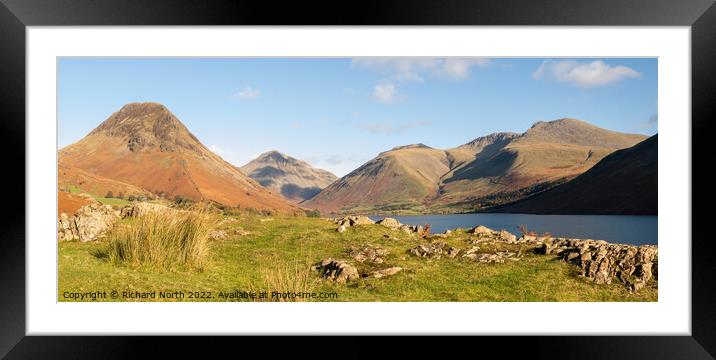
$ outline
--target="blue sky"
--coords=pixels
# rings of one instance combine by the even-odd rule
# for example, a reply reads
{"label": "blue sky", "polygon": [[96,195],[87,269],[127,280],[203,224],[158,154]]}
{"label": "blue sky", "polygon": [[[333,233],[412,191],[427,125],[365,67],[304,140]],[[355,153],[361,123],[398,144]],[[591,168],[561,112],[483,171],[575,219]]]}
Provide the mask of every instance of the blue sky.
{"label": "blue sky", "polygon": [[396,146],[419,143],[438,148],[450,148],[487,134],[500,131],[524,132],[535,122],[568,117],[582,119],[598,126],[618,131],[651,135],[657,132],[657,58],[555,59],[531,58],[237,58],[153,58],[61,58],[58,62],[58,123],[60,148],[79,140],[126,103],[149,101],[163,103],[206,145],[233,164],[240,166],[266,150],[278,150],[342,176],[384,151]]}

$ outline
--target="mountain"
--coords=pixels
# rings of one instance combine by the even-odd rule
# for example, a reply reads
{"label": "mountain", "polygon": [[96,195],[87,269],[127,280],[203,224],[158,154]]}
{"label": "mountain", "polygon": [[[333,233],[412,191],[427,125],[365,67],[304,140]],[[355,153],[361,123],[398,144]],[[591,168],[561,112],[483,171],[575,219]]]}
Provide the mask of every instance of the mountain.
{"label": "mountain", "polygon": [[139,187],[170,198],[179,196],[195,200],[206,200],[228,205],[291,212],[296,208],[262,187],[239,170],[208,149],[164,106],[156,103],[131,103],[122,107],[81,140],[64,148],[59,151],[59,161],[71,169],[76,168],[90,174]]}
{"label": "mountain", "polygon": [[275,151],[265,152],[239,169],[264,187],[282,196],[291,202],[296,203],[303,201],[312,197],[339,177],[325,170],[315,168],[305,162]]}
{"label": "mountain", "polygon": [[476,155],[475,159],[455,168],[442,180],[440,197],[435,202],[443,205],[458,202],[480,202],[481,197],[488,197],[496,193],[509,193],[537,185],[558,181],[565,178],[569,179],[586,171],[607,155],[616,150],[629,147],[645,139],[645,135],[626,134],[604,129],[576,119],[561,119],[547,122],[537,122],[523,134],[498,143],[486,153],[484,150]]}
{"label": "mountain", "polygon": [[636,215],[656,215],[658,208],[658,143],[657,134],[630,148],[619,150],[607,156],[586,172],[564,184],[511,205],[501,207],[495,211],[502,212],[550,214],[613,214]]}
{"label": "mountain", "polygon": [[561,119],[547,122],[537,122],[523,134],[509,133],[495,133],[447,150],[434,149],[421,144],[395,148],[380,155],[331,185],[301,205],[327,212],[364,212],[390,210],[442,211],[449,208],[455,211],[470,211],[518,199],[554,186],[586,171],[608,154],[616,150],[629,147],[643,140],[647,136],[621,133],[600,128],[577,119]]}
{"label": "mountain", "polygon": [[425,199],[433,196],[437,191],[440,177],[450,169],[450,161],[445,151],[432,148],[422,144],[417,144],[393,148],[388,151],[381,153],[376,157],[324,189],[316,196],[300,205],[328,212],[337,212],[345,210],[359,211],[361,209],[378,209],[383,207],[400,208],[409,208],[423,205]]}

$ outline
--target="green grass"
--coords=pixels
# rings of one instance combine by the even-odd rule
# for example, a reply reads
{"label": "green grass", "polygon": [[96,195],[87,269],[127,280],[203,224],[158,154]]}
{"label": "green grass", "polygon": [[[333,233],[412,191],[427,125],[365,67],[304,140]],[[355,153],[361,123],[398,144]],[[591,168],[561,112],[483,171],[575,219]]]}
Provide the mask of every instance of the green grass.
{"label": "green grass", "polygon": [[74,184],[70,184],[63,187],[69,192],[75,194],[87,194],[102,204],[107,205],[124,206],[132,203],[127,200],[118,198],[109,198],[102,196],[89,192],[83,190]]}
{"label": "green grass", "polygon": [[[454,258],[428,259],[411,256],[406,251],[422,241],[401,232],[374,225],[352,227],[343,233],[336,232],[336,225],[326,220],[314,218],[276,217],[242,216],[233,222],[218,226],[230,235],[227,239],[210,241],[210,255],[201,270],[179,267],[165,269],[139,264],[115,264],[97,254],[107,247],[106,243],[59,242],[59,301],[69,301],[62,296],[64,292],[114,291],[157,291],[211,292],[213,298],[202,301],[225,301],[217,297],[219,292],[243,291],[304,290],[337,293],[338,299],[317,301],[614,301],[656,301],[658,292],[654,280],[638,293],[632,294],[619,284],[597,285],[579,277],[575,266],[558,261],[553,256],[527,255],[519,261],[502,264],[479,264],[460,257]],[[382,267],[401,266],[403,271],[391,277],[380,279],[362,279],[341,285],[319,278],[316,272],[308,270],[308,266],[327,257],[347,260],[363,271],[370,266],[356,263],[345,254],[349,246],[361,246],[367,244],[379,245],[391,251]],[[471,247],[466,240],[469,235],[462,233],[441,241],[463,249]],[[233,234],[238,227],[251,233],[243,236]],[[499,245],[517,251],[517,245]],[[197,299],[178,299],[189,302]],[[108,298],[103,301],[118,301]]]}
{"label": "green grass", "polygon": [[125,199],[113,198],[100,197],[94,196],[94,199],[105,205],[114,205],[121,206],[131,204],[131,202]]}

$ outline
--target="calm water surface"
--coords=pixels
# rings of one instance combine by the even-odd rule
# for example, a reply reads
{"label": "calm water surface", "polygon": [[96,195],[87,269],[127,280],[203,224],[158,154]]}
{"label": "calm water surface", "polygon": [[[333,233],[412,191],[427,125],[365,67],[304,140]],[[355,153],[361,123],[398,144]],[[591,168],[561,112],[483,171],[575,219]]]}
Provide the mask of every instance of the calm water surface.
{"label": "calm water surface", "polygon": [[[589,215],[539,215],[517,214],[454,214],[450,215],[390,216],[405,224],[414,225],[430,224],[432,233],[442,232],[447,229],[464,228],[471,228],[478,225],[483,225],[489,228],[497,230],[504,229],[516,235],[520,234],[518,226],[525,225],[528,229],[539,233],[548,232],[557,237],[564,237],[605,240],[612,243],[617,243],[637,245],[646,244],[657,244],[658,216]],[[381,219],[385,216],[369,216],[374,220]]]}

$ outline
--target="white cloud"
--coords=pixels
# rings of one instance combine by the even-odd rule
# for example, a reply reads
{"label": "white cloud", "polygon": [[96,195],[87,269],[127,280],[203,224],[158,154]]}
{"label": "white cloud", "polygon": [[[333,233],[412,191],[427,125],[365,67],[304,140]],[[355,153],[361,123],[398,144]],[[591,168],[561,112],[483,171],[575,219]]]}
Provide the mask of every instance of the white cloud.
{"label": "white cloud", "polygon": [[657,124],[658,122],[658,114],[654,114],[649,117],[648,122],[650,124]]}
{"label": "white cloud", "polygon": [[373,96],[375,100],[381,103],[391,103],[396,100],[397,90],[395,86],[391,83],[382,83],[384,84],[379,84],[374,87]]}
{"label": "white cloud", "polygon": [[641,78],[642,74],[626,66],[611,66],[600,60],[596,60],[591,62],[563,61],[544,61],[533,74],[533,79],[537,80],[545,78],[548,79],[554,79],[561,82],[567,82],[583,88],[602,86],[620,81],[629,78]]}
{"label": "white cloud", "polygon": [[302,127],[302,123],[298,121],[293,121],[295,122],[292,122],[290,126],[294,129],[298,129]]}
{"label": "white cloud", "polygon": [[351,60],[351,67],[365,69],[380,72],[394,81],[414,81],[423,82],[425,76],[437,78],[457,80],[463,80],[469,78],[471,68],[476,67],[484,67],[490,64],[490,60],[486,58],[426,58],[418,57],[414,58],[406,57],[394,57],[390,58],[372,57],[362,57]]}
{"label": "white cloud", "polygon": [[362,129],[372,134],[393,134],[402,133],[408,130],[415,128],[424,126],[428,126],[432,124],[432,122],[428,120],[420,120],[416,121],[411,121],[396,125],[391,122],[383,121],[385,122],[374,122],[364,123],[359,125]]}
{"label": "white cloud", "polygon": [[232,97],[234,97],[247,100],[251,99],[255,99],[261,96],[261,89],[255,89],[249,86],[246,86],[245,88],[237,93],[233,94]]}

